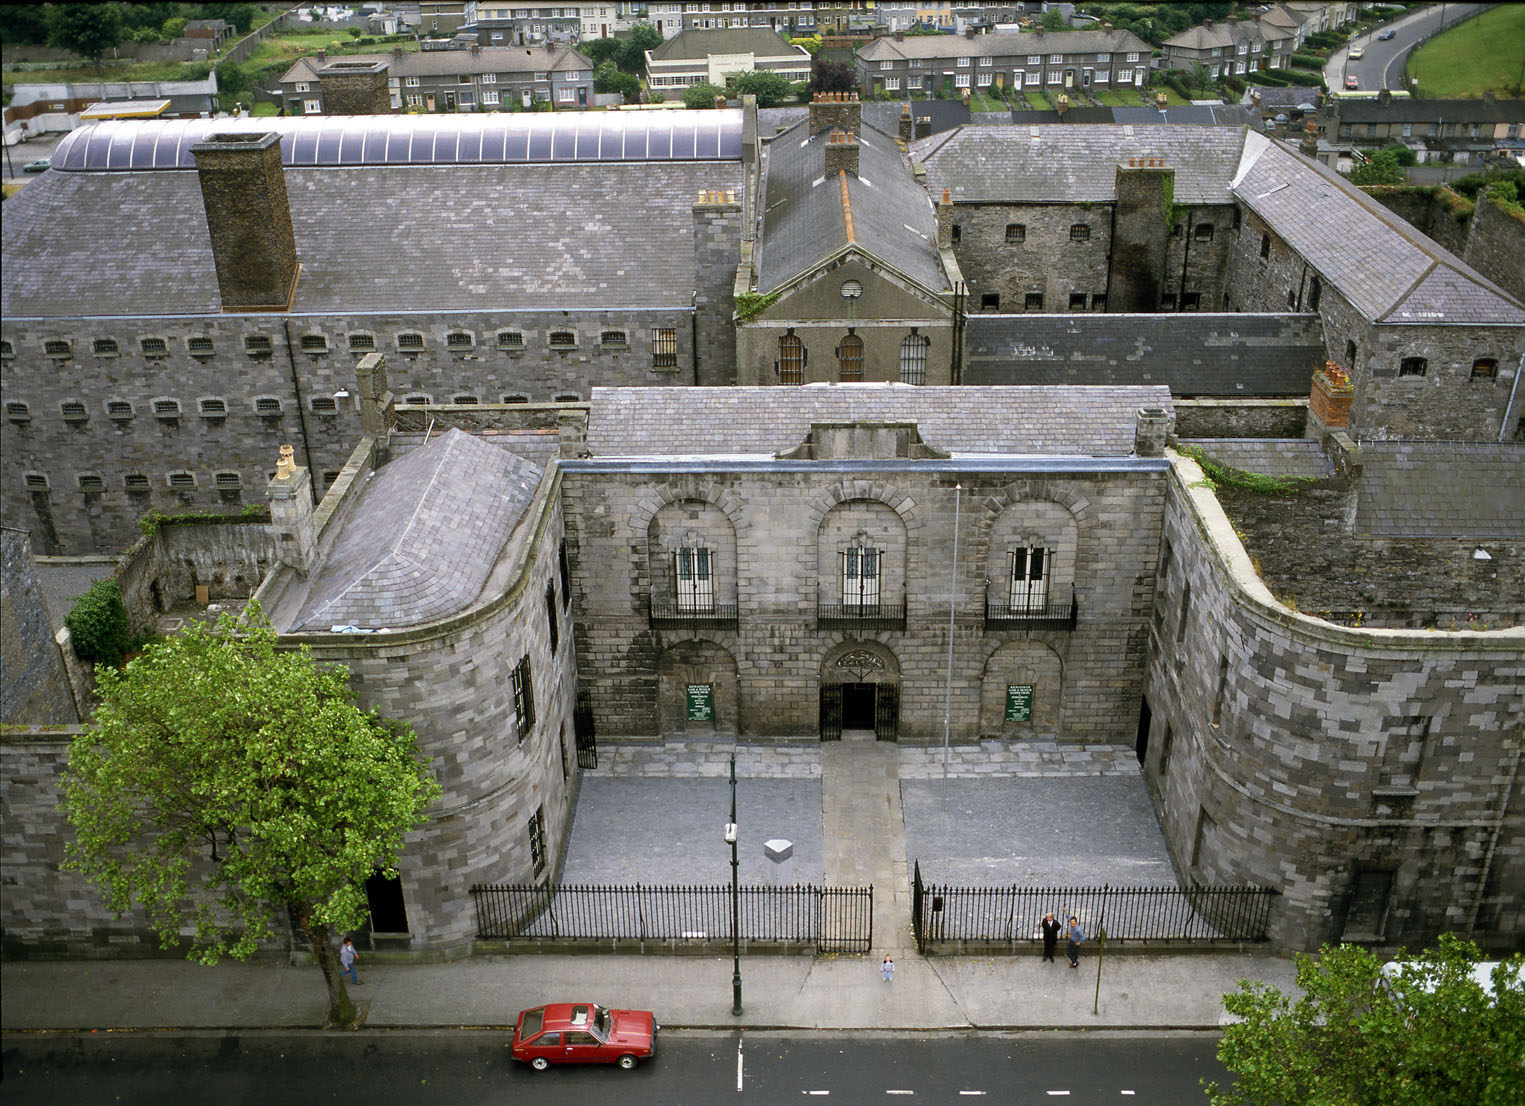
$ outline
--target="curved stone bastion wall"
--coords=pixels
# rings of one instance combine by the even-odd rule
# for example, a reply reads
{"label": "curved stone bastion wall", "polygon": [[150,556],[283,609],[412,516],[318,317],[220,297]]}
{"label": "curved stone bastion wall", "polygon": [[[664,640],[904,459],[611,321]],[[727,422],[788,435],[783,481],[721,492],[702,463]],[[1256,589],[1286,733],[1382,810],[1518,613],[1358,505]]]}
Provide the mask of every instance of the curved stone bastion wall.
{"label": "curved stone bastion wall", "polygon": [[1525,912],[1525,805],[1520,764],[1525,715],[1525,628],[1455,632],[1348,628],[1295,612],[1271,595],[1195,463],[1172,454],[1146,684],[1145,773],[1183,880],[1207,883],[1250,883],[1278,889],[1270,933],[1275,944],[1306,951],[1340,939],[1386,946],[1431,942],[1441,930],[1469,934],[1483,945],[1513,948],[1519,943]]}

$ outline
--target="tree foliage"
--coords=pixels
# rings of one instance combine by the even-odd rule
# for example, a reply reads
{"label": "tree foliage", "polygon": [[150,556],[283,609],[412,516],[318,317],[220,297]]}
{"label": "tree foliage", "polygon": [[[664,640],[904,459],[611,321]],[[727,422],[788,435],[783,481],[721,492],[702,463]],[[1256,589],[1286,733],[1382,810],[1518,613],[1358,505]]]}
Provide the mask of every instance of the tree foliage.
{"label": "tree foliage", "polygon": [[1520,982],[1525,956],[1517,955],[1494,971],[1495,1001],[1469,975],[1481,955],[1473,943],[1445,934],[1437,946],[1409,961],[1390,987],[1382,982],[1381,962],[1375,954],[1355,946],[1325,947],[1318,957],[1297,957],[1297,985],[1303,994],[1295,1001],[1270,985],[1241,981],[1239,990],[1224,997],[1226,1010],[1241,1020],[1226,1027],[1218,1049],[1219,1060],[1237,1076],[1232,1089],[1206,1084],[1211,1106],[1287,1106],[1302,1102],[1343,1106],[1501,1106],[1520,1103],[1525,1092],[1525,983]]}
{"label": "tree foliage", "polygon": [[715,107],[716,98],[725,99],[727,90],[719,86],[707,82],[689,86],[683,90],[682,99],[685,107],[691,110],[711,109]]}
{"label": "tree foliage", "polygon": [[102,669],[93,723],[73,744],[64,783],[64,809],[76,836],[65,863],[99,882],[111,910],[142,909],[166,948],[185,941],[190,958],[209,965],[225,955],[243,959],[279,933],[275,921],[289,914],[299,920],[329,983],[331,1019],[346,1024],[353,1013],[335,963],[330,933],[356,928],[366,919],[365,880],[378,870],[393,876],[403,835],[421,823],[440,790],[419,754],[413,732],[356,707],[344,668],[318,668],[308,650],[277,650],[276,634],[253,603],[243,624],[225,613],[214,629],[197,623],[151,647],[120,671]]}
{"label": "tree foliage", "polygon": [[42,45],[48,41],[48,23],[44,6],[39,4],[0,4],[0,43],[8,46],[25,45]]}
{"label": "tree foliage", "polygon": [[759,108],[776,107],[794,98],[794,84],[779,73],[760,70],[754,70],[737,75],[734,81],[734,88],[742,94],[756,95]]}
{"label": "tree foliage", "polygon": [[257,13],[257,5],[252,3],[224,2],[213,2],[199,5],[201,12],[200,18],[221,19],[241,33],[246,33],[252,29]]}
{"label": "tree foliage", "polygon": [[640,80],[636,75],[621,71],[612,60],[606,60],[595,69],[595,91],[602,93],[619,93],[627,103],[634,102],[638,98],[640,90]]}
{"label": "tree foliage", "polygon": [[1397,155],[1391,147],[1374,152],[1364,163],[1353,168],[1348,176],[1352,183],[1363,186],[1403,184],[1406,176]]}
{"label": "tree foliage", "polygon": [[597,71],[606,62],[612,62],[617,65],[617,57],[623,45],[620,39],[612,37],[585,40],[577,45],[577,51],[589,60]]}
{"label": "tree foliage", "polygon": [[109,3],[82,4],[74,3],[55,3],[47,6],[48,34],[49,44],[90,60],[99,71],[101,56],[122,41],[125,33],[120,6]]}
{"label": "tree foliage", "polygon": [[812,64],[809,90],[812,94],[820,92],[847,92],[856,88],[857,80],[853,67],[847,64],[818,58]]}
{"label": "tree foliage", "polygon": [[87,592],[77,598],[65,619],[75,653],[84,660],[99,666],[118,667],[131,644],[131,628],[118,582],[114,579],[96,580]]}
{"label": "tree foliage", "polygon": [[663,33],[650,23],[637,23],[621,41],[621,48],[616,57],[617,64],[627,72],[639,74],[645,70],[645,52],[661,45],[664,40]]}

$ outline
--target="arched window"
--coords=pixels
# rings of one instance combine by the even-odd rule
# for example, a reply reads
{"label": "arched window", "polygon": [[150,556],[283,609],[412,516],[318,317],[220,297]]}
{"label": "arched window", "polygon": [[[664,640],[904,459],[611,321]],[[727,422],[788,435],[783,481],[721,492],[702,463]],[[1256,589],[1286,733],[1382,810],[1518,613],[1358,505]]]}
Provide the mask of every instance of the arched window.
{"label": "arched window", "polygon": [[805,353],[802,341],[792,334],[787,334],[779,338],[779,354],[778,371],[781,384],[792,385],[802,384],[805,359]]}
{"label": "arched window", "polygon": [[900,382],[909,384],[924,385],[926,380],[926,365],[929,340],[926,336],[919,335],[913,327],[912,333],[902,340],[900,354]]}
{"label": "arched window", "polygon": [[864,349],[862,339],[854,334],[849,334],[842,339],[838,348],[839,368],[839,381],[844,382],[859,382],[863,380],[863,357]]}

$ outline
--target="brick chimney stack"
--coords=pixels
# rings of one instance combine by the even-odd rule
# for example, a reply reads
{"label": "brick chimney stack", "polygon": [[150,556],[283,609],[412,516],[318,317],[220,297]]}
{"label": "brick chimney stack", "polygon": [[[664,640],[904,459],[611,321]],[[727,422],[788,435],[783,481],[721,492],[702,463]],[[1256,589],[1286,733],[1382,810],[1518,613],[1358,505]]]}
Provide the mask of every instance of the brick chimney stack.
{"label": "brick chimney stack", "polygon": [[954,212],[950,191],[944,187],[940,203],[937,206],[937,244],[940,249],[951,250],[953,246]]}
{"label": "brick chimney stack", "polygon": [[856,133],[833,130],[829,136],[824,156],[824,166],[827,177],[835,177],[839,171],[845,171],[855,177],[859,174],[860,146]]}
{"label": "brick chimney stack", "polygon": [[811,100],[809,129],[812,135],[827,129],[835,129],[857,133],[861,132],[861,104],[856,93],[836,92],[816,93]]}
{"label": "brick chimney stack", "polygon": [[201,187],[223,311],[289,311],[300,270],[281,157],[279,135],[272,133],[214,134],[192,148]]}
{"label": "brick chimney stack", "polygon": [[903,107],[898,126],[898,136],[901,142],[906,143],[912,141],[914,130],[914,125],[909,101]]}

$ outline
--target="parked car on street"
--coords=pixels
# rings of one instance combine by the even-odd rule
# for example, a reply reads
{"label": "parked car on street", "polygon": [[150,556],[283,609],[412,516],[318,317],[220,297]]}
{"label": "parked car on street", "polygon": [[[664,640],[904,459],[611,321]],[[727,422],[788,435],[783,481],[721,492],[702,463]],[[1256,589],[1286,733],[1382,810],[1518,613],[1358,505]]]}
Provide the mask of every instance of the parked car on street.
{"label": "parked car on street", "polygon": [[22,170],[26,173],[38,173],[43,172],[49,169],[51,164],[50,159],[46,158],[41,158],[25,164]]}
{"label": "parked car on street", "polygon": [[634,1069],[638,1061],[654,1055],[658,1026],[653,1014],[647,1011],[609,1009],[590,1003],[557,1003],[520,1011],[510,1047],[513,1059],[527,1063],[536,1070],[544,1070],[553,1063],[613,1063],[626,1070]]}

